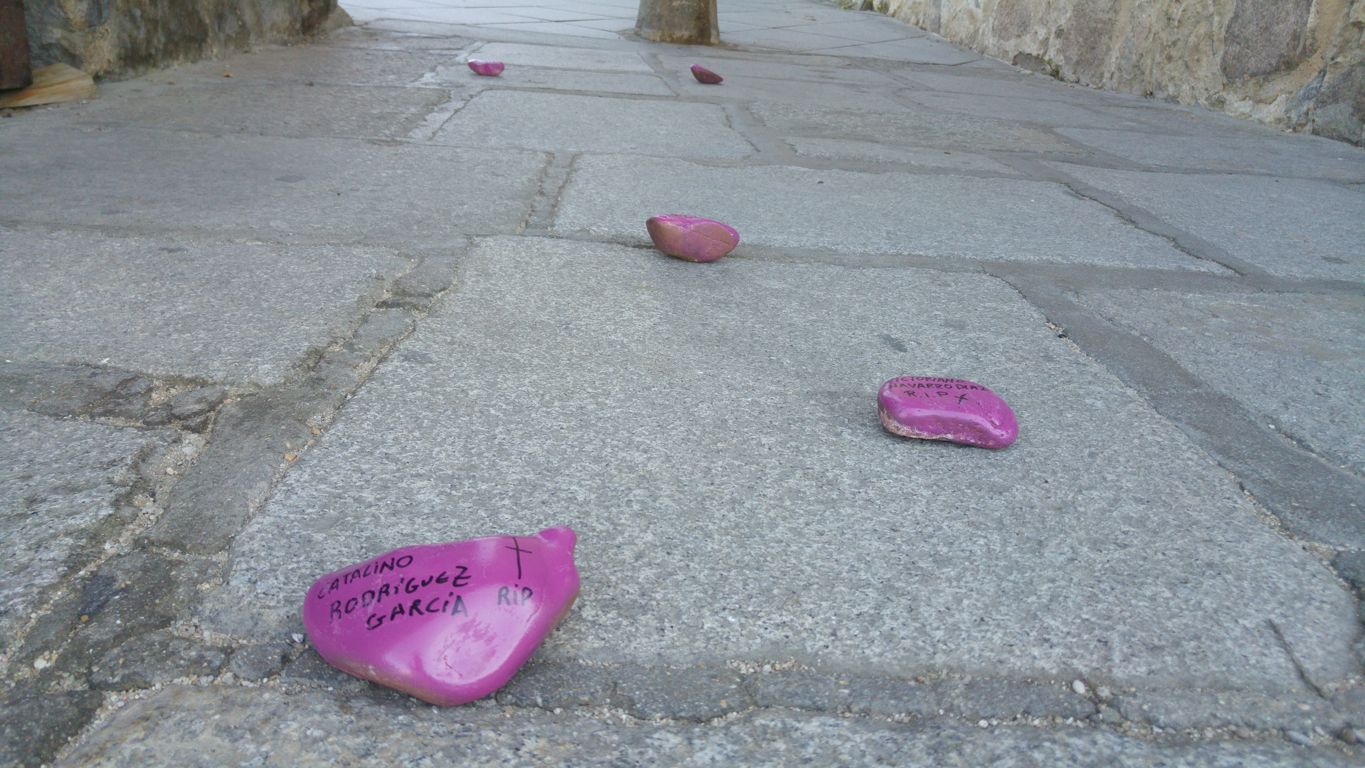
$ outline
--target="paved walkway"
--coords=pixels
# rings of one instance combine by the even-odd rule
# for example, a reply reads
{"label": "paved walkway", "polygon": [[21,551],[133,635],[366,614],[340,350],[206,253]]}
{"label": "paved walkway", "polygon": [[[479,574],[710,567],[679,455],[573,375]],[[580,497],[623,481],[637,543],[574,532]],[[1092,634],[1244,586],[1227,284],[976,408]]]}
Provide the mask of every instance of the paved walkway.
{"label": "paved walkway", "polygon": [[[457,6],[428,0],[349,5],[359,24],[314,45],[270,48],[103,85],[99,100],[0,118],[0,712],[0,763],[226,765],[794,765],[1350,765],[1361,759],[1365,725],[1358,590],[1365,581],[1365,151],[1204,112],[1061,84],[974,55],[891,19],[811,2],[722,1],[722,48],[647,45],[629,38],[636,0]],[[312,576],[399,545],[552,526],[574,525],[584,592],[561,627],[496,699],[440,711],[327,668],[304,643],[296,607]],[[873,398],[882,380],[904,373],[966,377],[990,385],[1016,407],[1022,438],[1003,453],[895,439],[879,430]],[[642,222],[661,211],[712,215],[738,227],[744,243],[709,267],[669,260],[650,249]],[[507,61],[501,78],[475,78],[462,63],[471,56]],[[721,87],[692,81],[692,62],[725,75]]]}

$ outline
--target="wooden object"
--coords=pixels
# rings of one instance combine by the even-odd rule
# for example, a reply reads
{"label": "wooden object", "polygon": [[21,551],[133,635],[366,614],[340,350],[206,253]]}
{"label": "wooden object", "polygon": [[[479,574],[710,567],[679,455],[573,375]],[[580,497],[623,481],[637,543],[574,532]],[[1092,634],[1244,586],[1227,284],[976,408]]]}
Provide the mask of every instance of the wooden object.
{"label": "wooden object", "polygon": [[23,88],[31,85],[32,79],[22,0],[0,0],[0,90]]}
{"label": "wooden object", "polygon": [[0,92],[0,108],[15,107],[27,107],[80,100],[95,97],[96,87],[91,76],[66,64],[57,63],[37,70],[33,73],[33,84],[19,91]]}

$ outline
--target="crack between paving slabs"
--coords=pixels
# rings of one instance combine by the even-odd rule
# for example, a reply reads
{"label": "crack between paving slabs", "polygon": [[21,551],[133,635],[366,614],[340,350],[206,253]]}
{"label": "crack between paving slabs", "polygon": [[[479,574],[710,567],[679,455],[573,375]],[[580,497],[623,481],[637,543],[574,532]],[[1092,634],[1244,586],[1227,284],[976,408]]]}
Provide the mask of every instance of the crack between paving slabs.
{"label": "crack between paving slabs", "polygon": [[1210,242],[1169,224],[1145,209],[1132,204],[1120,196],[1084,183],[1067,174],[1034,160],[1015,156],[1001,156],[999,160],[1033,178],[1060,184],[1079,199],[1090,201],[1109,209],[1114,215],[1135,228],[1166,240],[1176,249],[1197,260],[1209,262],[1241,276],[1262,277],[1268,275],[1262,268],[1238,258]]}
{"label": "crack between paving slabs", "polygon": [[[1253,490],[1245,478],[1247,468],[1229,462],[1225,449],[1228,442],[1246,443],[1249,432],[1239,432],[1232,437],[1212,433],[1191,424],[1179,413],[1172,413],[1167,399],[1153,396],[1151,385],[1134,376],[1123,361],[1134,357],[1131,353],[1117,357],[1097,353],[1088,342],[1093,338],[1122,339],[1128,347],[1142,348],[1143,357],[1159,360],[1160,366],[1140,364],[1149,373],[1157,367],[1181,380],[1175,386],[1206,390],[1202,395],[1225,401],[1227,407],[1243,415],[1246,422],[1257,425],[1262,443],[1275,450],[1303,452],[1297,445],[1283,440],[1283,435],[1276,429],[1266,433],[1261,419],[1255,418],[1231,399],[1206,388],[1199,379],[1144,340],[1085,310],[1065,294],[1066,286],[1043,283],[1016,270],[1006,270],[994,276],[1011,286],[1026,301],[1040,310],[1051,325],[1081,353],[1091,358],[1112,372],[1155,410],[1182,430],[1234,479],[1269,526],[1315,556],[1339,581],[1360,607],[1359,598],[1332,564],[1333,555],[1350,541],[1323,542],[1311,535],[1295,512]],[[1326,694],[1309,676],[1294,654],[1278,625],[1268,619],[1279,642],[1288,655],[1296,671],[1314,693],[1326,699]],[[1335,470],[1334,466],[1312,452],[1305,453],[1325,471]],[[1365,659],[1354,658],[1356,669],[1365,668]],[[1362,634],[1362,626],[1357,625],[1357,642]],[[1071,332],[1081,329],[1079,340]]]}
{"label": "crack between paving slabs", "polygon": [[[214,429],[187,472],[167,476],[164,462],[152,468],[153,477],[166,484],[106,550],[108,554],[63,580],[8,660],[19,663],[43,660],[15,676],[13,663],[6,670],[3,698],[12,703],[39,691],[111,690],[91,677],[98,664],[152,638],[185,645],[185,659],[208,651],[221,657],[214,673],[224,668],[233,649],[222,643],[204,643],[191,618],[202,587],[219,581],[227,565],[224,553],[241,527],[246,525],[304,450],[333,422],[347,399],[360,388],[392,349],[410,334],[435,301],[451,289],[456,253],[429,255],[436,277],[445,272],[445,281],[433,283],[428,273],[425,292],[412,286],[405,293],[408,303],[398,308],[385,308],[395,291],[389,289],[362,314],[349,337],[306,359],[299,379],[223,401],[214,407]],[[247,447],[247,460],[268,476],[263,488],[236,500],[249,508],[236,518],[237,527],[220,534],[207,550],[188,541],[155,534],[175,511],[171,507],[176,490],[194,482],[194,473],[212,473],[215,458],[240,461],[241,457],[216,457],[211,453],[215,445],[242,439],[241,428],[260,425],[226,416],[239,402],[276,400],[265,416],[283,416],[289,427]],[[100,639],[89,632],[110,622],[108,601],[90,616],[56,615],[51,609],[61,598],[82,596],[96,583],[135,604],[127,616],[135,620]],[[179,509],[186,518],[183,532],[194,538],[209,525],[198,517],[213,511],[193,502]],[[35,628],[47,618],[52,624],[42,648],[29,641]],[[423,259],[391,283],[395,288],[427,262]]]}

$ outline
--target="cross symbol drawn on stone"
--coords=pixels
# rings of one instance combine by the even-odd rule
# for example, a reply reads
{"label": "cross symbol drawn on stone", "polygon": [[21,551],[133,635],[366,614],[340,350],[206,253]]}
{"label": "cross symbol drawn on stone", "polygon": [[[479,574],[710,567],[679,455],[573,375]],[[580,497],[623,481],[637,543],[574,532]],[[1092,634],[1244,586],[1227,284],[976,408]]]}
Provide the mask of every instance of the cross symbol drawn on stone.
{"label": "cross symbol drawn on stone", "polygon": [[519,581],[522,577],[522,568],[521,553],[532,554],[533,551],[520,548],[517,537],[511,537],[513,541],[513,545],[504,548],[514,550],[516,558],[518,573],[517,578]]}

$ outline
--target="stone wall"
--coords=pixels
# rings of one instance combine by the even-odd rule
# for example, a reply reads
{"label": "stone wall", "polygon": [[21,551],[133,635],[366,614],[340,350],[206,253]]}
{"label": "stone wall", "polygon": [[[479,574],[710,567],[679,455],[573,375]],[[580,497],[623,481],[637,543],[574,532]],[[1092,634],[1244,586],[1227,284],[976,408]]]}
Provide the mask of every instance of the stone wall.
{"label": "stone wall", "polygon": [[873,7],[986,54],[1071,81],[1214,107],[1234,114],[1365,145],[1365,0],[870,0]]}
{"label": "stone wall", "polygon": [[243,48],[257,42],[281,42],[316,33],[347,18],[334,0],[25,0],[26,25],[34,67],[61,61],[97,76],[127,74],[174,63],[215,56],[226,50]]}

